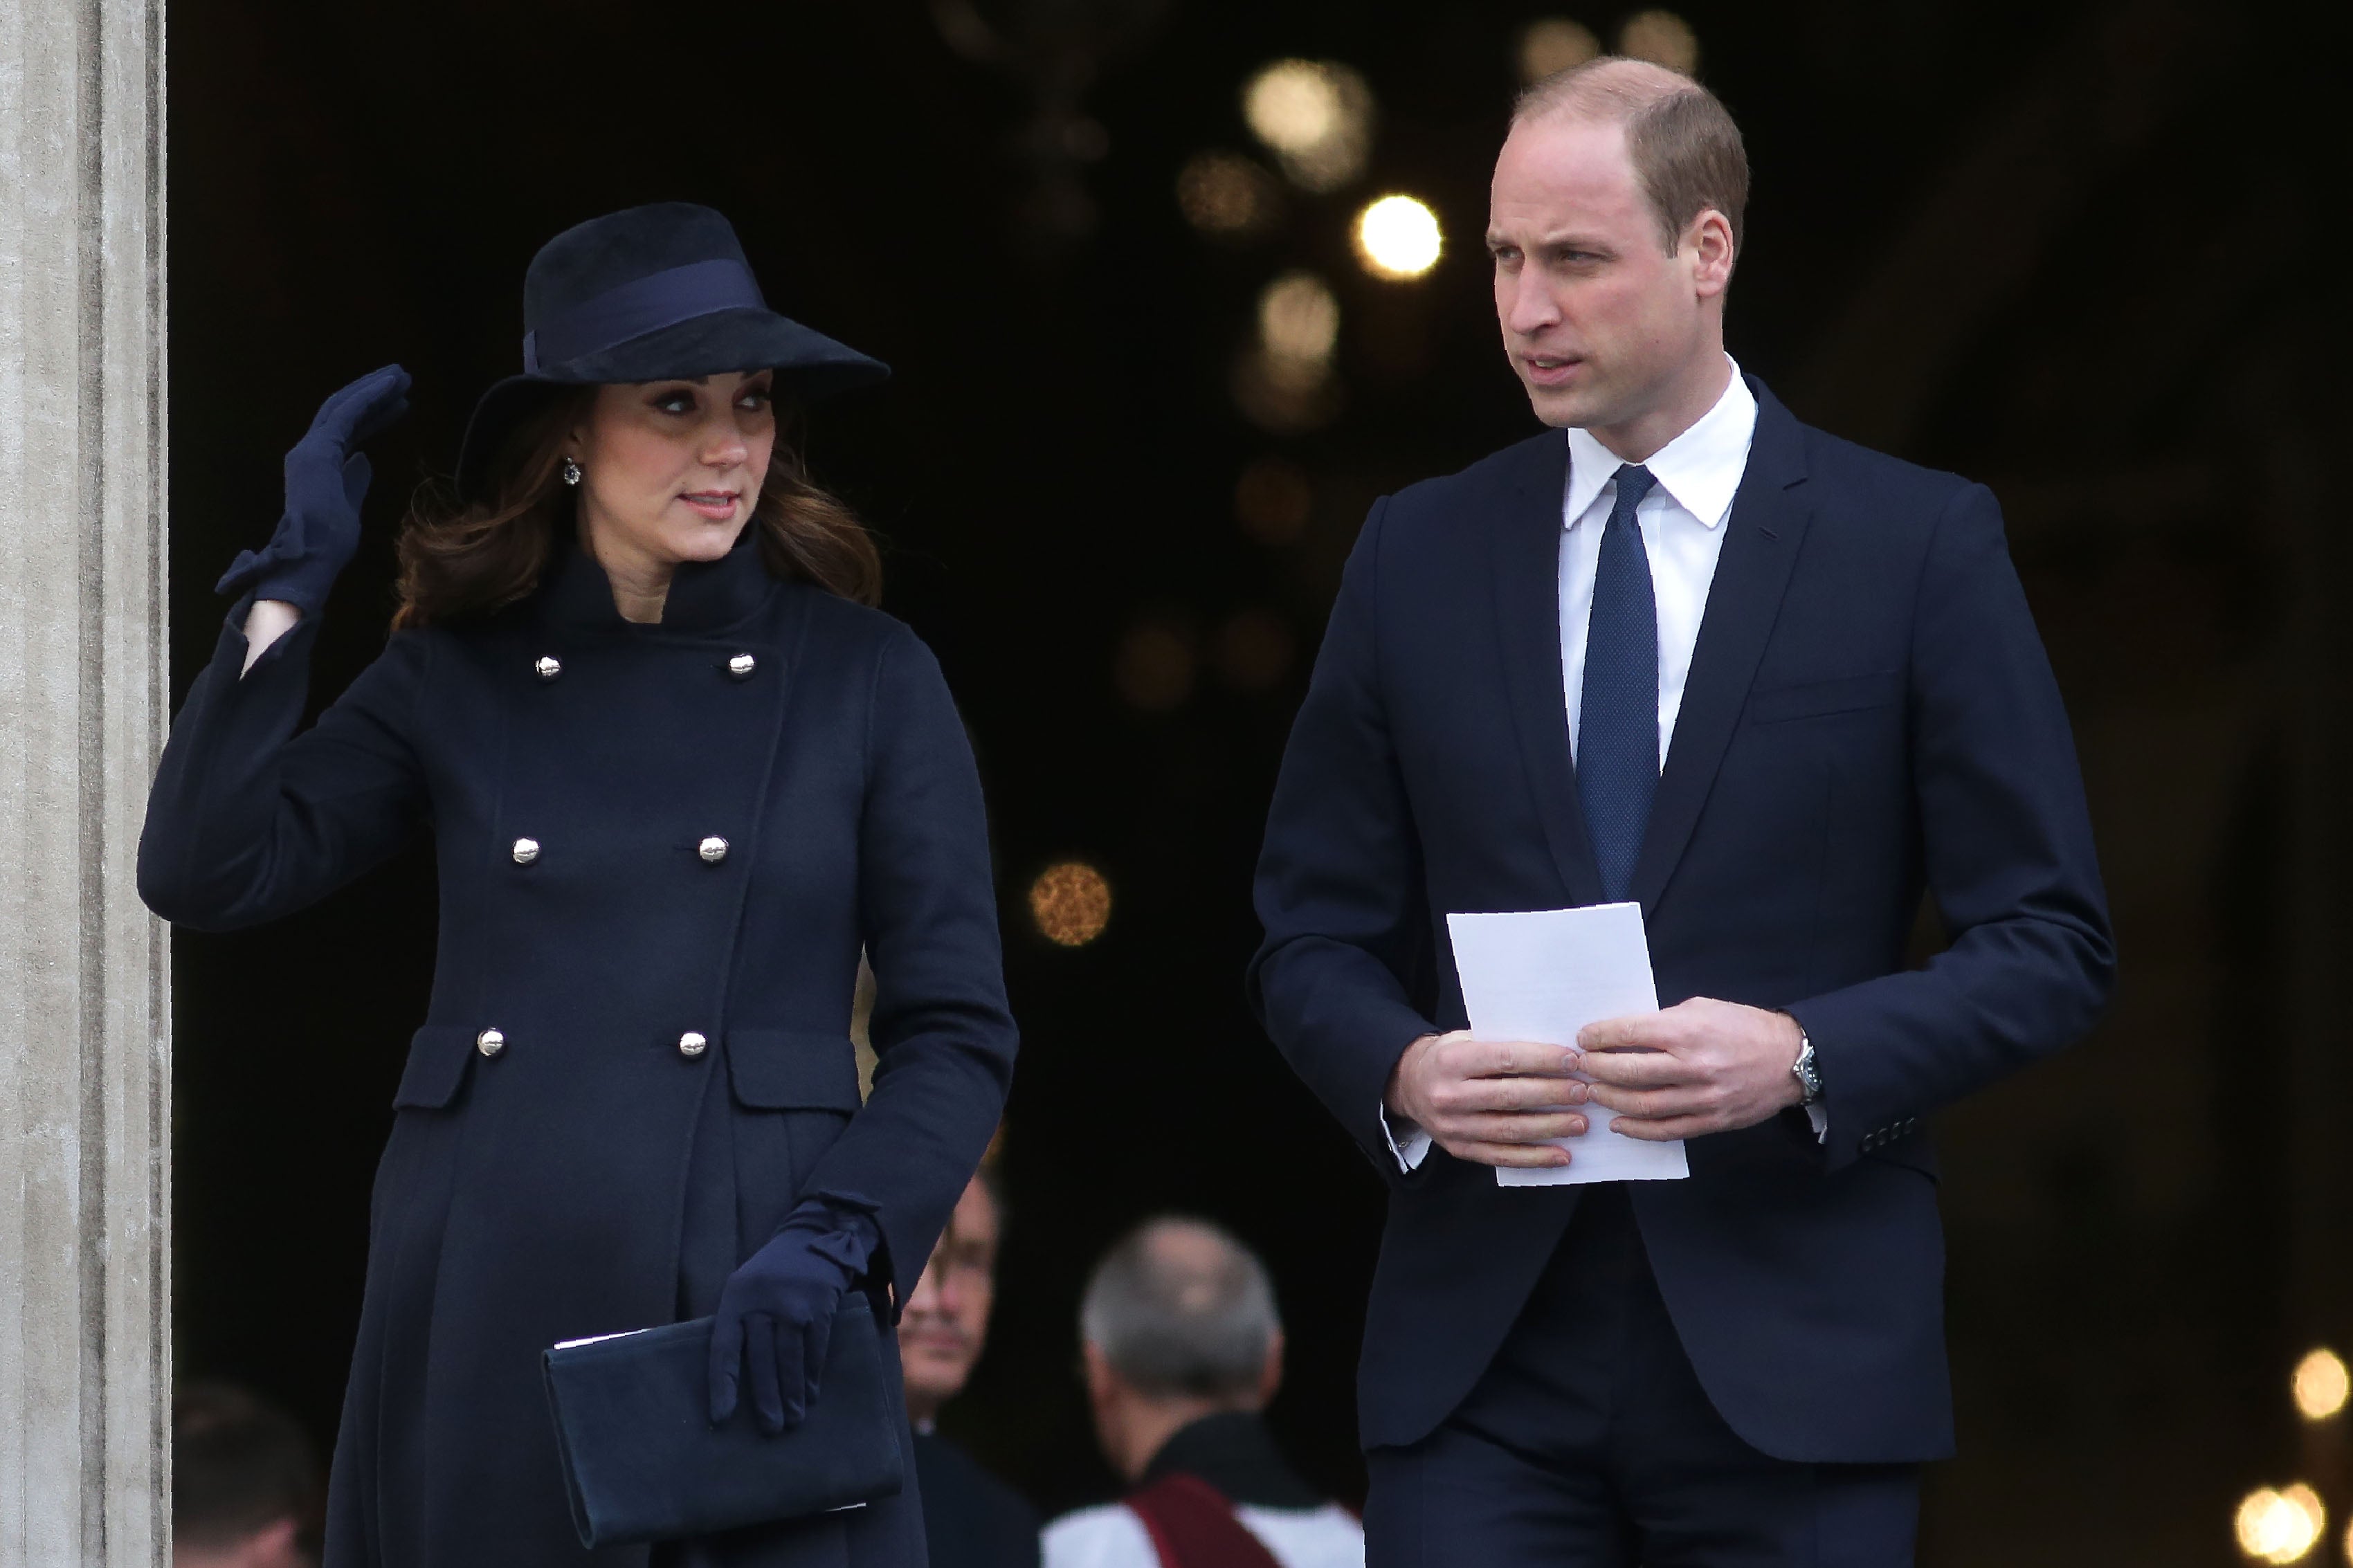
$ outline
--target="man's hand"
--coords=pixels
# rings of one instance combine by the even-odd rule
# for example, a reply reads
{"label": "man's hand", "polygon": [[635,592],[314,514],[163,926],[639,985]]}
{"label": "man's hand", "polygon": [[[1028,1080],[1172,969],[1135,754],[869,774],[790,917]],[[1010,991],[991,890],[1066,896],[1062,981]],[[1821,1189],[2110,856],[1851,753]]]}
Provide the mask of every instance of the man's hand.
{"label": "man's hand", "polygon": [[1590,1101],[1615,1115],[1608,1124],[1627,1136],[1653,1141],[1684,1139],[1755,1125],[1803,1099],[1803,1088],[1792,1070],[1803,1041],[1801,1028],[1788,1015],[1705,998],[1694,998],[1660,1013],[1596,1023],[1578,1032],[1582,1070],[1592,1079]]}
{"label": "man's hand", "polygon": [[1552,1141],[1580,1135],[1588,1129],[1587,1116],[1574,1108],[1586,1100],[1587,1085],[1567,1076],[1582,1064],[1579,1053],[1557,1046],[1472,1039],[1466,1031],[1421,1037],[1407,1047],[1391,1076],[1384,1100],[1392,1113],[1409,1119],[1454,1157],[1492,1166],[1547,1168],[1567,1165],[1571,1158]]}

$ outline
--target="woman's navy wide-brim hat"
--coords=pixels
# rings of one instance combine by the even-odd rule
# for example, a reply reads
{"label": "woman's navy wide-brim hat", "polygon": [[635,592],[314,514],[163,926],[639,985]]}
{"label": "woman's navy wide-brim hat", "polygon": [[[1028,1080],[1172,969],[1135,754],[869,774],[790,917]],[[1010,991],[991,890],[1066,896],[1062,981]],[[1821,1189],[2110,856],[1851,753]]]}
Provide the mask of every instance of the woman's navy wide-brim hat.
{"label": "woman's navy wide-brim hat", "polygon": [[584,222],[548,240],[531,261],[524,282],[523,373],[495,383],[477,402],[461,445],[456,481],[462,501],[485,500],[493,466],[515,425],[562,387],[610,383],[632,383],[771,369],[781,396],[803,404],[888,378],[889,367],[769,309],[728,220],[714,209],[692,204],[666,203],[637,207]]}

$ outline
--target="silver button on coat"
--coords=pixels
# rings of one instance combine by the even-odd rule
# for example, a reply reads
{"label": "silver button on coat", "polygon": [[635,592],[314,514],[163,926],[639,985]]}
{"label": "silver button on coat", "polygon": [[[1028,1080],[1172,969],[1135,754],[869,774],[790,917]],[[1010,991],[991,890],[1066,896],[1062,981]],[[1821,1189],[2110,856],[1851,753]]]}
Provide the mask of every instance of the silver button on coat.
{"label": "silver button on coat", "polygon": [[708,1045],[707,1037],[701,1032],[688,1031],[681,1035],[678,1043],[678,1049],[682,1057],[691,1059],[701,1057],[706,1051]]}
{"label": "silver button on coat", "polygon": [[489,1027],[480,1031],[477,1037],[476,1045],[480,1055],[486,1058],[494,1058],[503,1050],[506,1042],[502,1032],[495,1027]]}
{"label": "silver button on coat", "polygon": [[534,672],[542,681],[553,681],[562,673],[561,661],[553,656],[542,656],[533,664]]}
{"label": "silver button on coat", "polygon": [[703,838],[697,848],[701,858],[707,864],[716,865],[724,860],[729,851],[728,840],[714,835]]}
{"label": "silver button on coat", "polygon": [[749,653],[738,653],[729,659],[727,668],[730,675],[738,680],[748,679],[754,672],[757,663],[754,657]]}
{"label": "silver button on coat", "polygon": [[527,866],[533,864],[540,857],[541,847],[536,840],[529,837],[518,837],[512,847],[512,856],[516,864]]}

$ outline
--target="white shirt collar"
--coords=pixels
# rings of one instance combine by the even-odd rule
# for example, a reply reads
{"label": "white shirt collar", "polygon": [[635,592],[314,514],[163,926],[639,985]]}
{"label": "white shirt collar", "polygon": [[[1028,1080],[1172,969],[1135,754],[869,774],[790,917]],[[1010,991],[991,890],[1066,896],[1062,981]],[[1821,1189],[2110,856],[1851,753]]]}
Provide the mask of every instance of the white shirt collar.
{"label": "white shirt collar", "polygon": [[[1712,409],[1655,453],[1644,464],[1667,495],[1707,529],[1715,529],[1727,516],[1744,472],[1754,433],[1758,406],[1737,365],[1726,355],[1732,376]],[[1565,525],[1574,526],[1624,463],[1583,427],[1567,430],[1570,461],[1564,510]]]}

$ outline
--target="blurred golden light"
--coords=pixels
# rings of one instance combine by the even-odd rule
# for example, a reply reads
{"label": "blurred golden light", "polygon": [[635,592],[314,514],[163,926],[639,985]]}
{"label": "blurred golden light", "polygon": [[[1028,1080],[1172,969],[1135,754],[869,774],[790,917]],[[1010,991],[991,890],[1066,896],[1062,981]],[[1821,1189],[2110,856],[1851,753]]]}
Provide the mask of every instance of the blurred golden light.
{"label": "blurred golden light", "polygon": [[1274,178],[1252,161],[1236,154],[1212,152],[1195,155],[1179,173],[1176,192],[1179,208],[1188,222],[1203,233],[1223,237],[1244,237],[1262,231],[1271,223],[1281,198]]}
{"label": "blurred golden light", "polygon": [[1243,88],[1243,116],[1254,133],[1275,153],[1286,175],[1311,192],[1331,192],[1353,181],[1362,171],[1370,149],[1374,103],[1372,92],[1360,74],[1348,67],[1333,62],[1285,59],[1263,67]]}
{"label": "blurred golden light", "polygon": [[1421,277],[1435,264],[1442,249],[1442,234],[1436,216],[1429,206],[1410,195],[1392,195],[1372,202],[1361,214],[1354,231],[1357,254],[1368,271],[1385,279],[1402,280]]}
{"label": "blurred golden light", "polygon": [[1529,25],[1521,35],[1518,55],[1519,68],[1523,81],[1528,85],[1556,73],[1587,62],[1601,54],[1601,44],[1592,30],[1575,21],[1563,18],[1543,18]]}
{"label": "blurred golden light", "polygon": [[1101,871],[1082,862],[1071,861],[1052,865],[1040,873],[1030,888],[1029,900],[1032,916],[1041,934],[1059,946],[1072,947],[1085,945],[1100,936],[1107,924],[1112,906],[1111,891]]}
{"label": "blurred golden light", "polygon": [[2284,1564],[2301,1561],[2319,1541],[2326,1526],[2325,1509],[2311,1487],[2296,1482],[2282,1489],[2261,1489],[2248,1495],[2240,1504],[2235,1518],[2236,1539],[2243,1554],[2261,1562]]}
{"label": "blurred golden light", "polygon": [[1293,542],[1303,532],[1312,514],[1313,489],[1305,473],[1296,464],[1277,457],[1264,457],[1251,463],[1236,481],[1235,511],[1245,531],[1262,544],[1278,545]]}
{"label": "blurred golden light", "polygon": [[2296,1365],[2292,1377],[2293,1397],[2301,1415],[2309,1421],[2321,1421],[2337,1415],[2345,1407],[2353,1386],[2345,1363],[2333,1352],[2324,1348],[2313,1350]]}
{"label": "blurred golden light", "polygon": [[1620,54],[1651,62],[1685,74],[1694,73],[1699,58],[1698,40],[1691,26],[1676,14],[1661,8],[1638,12],[1624,23],[1618,37]]}
{"label": "blurred golden light", "polygon": [[1294,271],[1273,280],[1261,296],[1259,313],[1261,340],[1267,352],[1274,358],[1320,365],[1329,363],[1335,346],[1340,317],[1339,302],[1327,284],[1312,273]]}
{"label": "blurred golden light", "polygon": [[1113,679],[1124,701],[1145,711],[1166,711],[1182,705],[1193,690],[1196,663],[1195,640],[1188,627],[1165,620],[1152,619],[1137,623],[1124,637],[1114,660]]}

